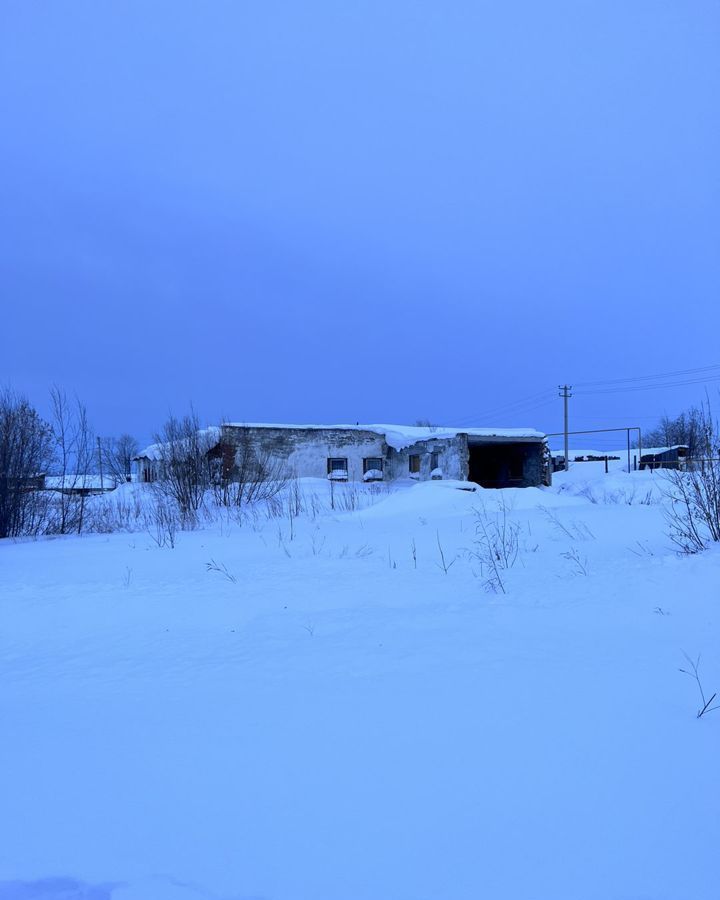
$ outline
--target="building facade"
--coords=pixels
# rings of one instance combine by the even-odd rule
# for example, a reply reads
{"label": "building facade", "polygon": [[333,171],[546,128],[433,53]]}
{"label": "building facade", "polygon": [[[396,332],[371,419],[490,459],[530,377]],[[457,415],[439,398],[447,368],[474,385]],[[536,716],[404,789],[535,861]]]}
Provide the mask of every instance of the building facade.
{"label": "building facade", "polygon": [[313,477],[344,481],[380,481],[448,479],[475,482],[486,487],[537,486],[550,483],[551,473],[543,435],[539,432],[517,429],[451,429],[388,425],[320,426],[249,424],[227,424],[222,426],[217,452],[221,458],[224,477],[231,479],[237,476],[249,457],[258,460],[267,468],[281,467],[294,477]]}
{"label": "building facade", "polygon": [[[550,485],[551,463],[543,433],[525,429],[496,429],[429,427],[388,425],[348,425],[328,426],[255,424],[237,423],[204,430],[206,454],[217,477],[227,481],[271,479],[275,477],[319,478],[353,482],[450,480],[471,481],[490,488]],[[156,443],[135,457],[137,481],[150,482],[159,478],[168,452]]]}

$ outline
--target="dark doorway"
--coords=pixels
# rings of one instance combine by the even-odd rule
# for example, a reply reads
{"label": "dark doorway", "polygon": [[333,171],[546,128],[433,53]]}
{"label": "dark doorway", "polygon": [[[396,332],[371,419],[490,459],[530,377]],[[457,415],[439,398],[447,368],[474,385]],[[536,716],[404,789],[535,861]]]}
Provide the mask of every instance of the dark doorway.
{"label": "dark doorway", "polygon": [[533,445],[515,444],[486,444],[482,445],[469,445],[469,468],[468,479],[484,487],[491,488],[516,487],[523,486],[527,483],[525,473],[525,464],[530,452],[534,449]]}

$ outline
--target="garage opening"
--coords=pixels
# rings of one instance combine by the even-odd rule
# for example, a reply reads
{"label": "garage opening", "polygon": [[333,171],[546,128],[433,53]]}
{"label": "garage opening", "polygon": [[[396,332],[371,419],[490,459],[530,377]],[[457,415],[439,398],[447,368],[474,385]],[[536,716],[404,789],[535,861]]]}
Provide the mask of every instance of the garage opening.
{"label": "garage opening", "polygon": [[538,447],[534,444],[511,443],[469,445],[469,465],[468,480],[487,488],[521,487],[537,483],[530,472],[535,468],[531,463],[539,454]]}

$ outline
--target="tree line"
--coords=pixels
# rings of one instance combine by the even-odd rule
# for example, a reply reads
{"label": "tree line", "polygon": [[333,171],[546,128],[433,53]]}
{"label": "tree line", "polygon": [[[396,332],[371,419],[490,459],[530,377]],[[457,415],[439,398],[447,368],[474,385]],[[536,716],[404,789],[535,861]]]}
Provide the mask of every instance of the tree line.
{"label": "tree line", "polygon": [[[61,388],[53,387],[50,392],[49,416],[44,419],[25,397],[8,388],[0,389],[0,538],[47,533],[64,533],[82,531],[85,501],[74,489],[88,486],[90,476],[101,476],[114,483],[129,480],[132,460],[138,451],[138,443],[129,433],[113,437],[97,437],[90,425],[86,408],[78,398],[70,398]],[[55,492],[44,491],[44,478],[49,475],[58,478],[59,489]]]}
{"label": "tree line", "polygon": [[643,434],[643,446],[652,447],[668,447],[678,445],[686,445],[688,449],[688,457],[695,458],[711,456],[713,452],[712,447],[708,446],[708,428],[709,410],[701,406],[693,406],[674,417],[665,415],[661,417],[657,426]]}
{"label": "tree line", "polygon": [[[77,398],[72,398],[55,386],[50,391],[49,416],[44,419],[25,397],[8,389],[0,390],[0,538],[28,535],[79,533],[97,528],[97,522],[87,521],[87,491],[97,489],[100,476],[112,485],[131,480],[132,461],[139,453],[138,442],[128,433],[113,437],[97,437],[90,424],[86,408]],[[276,496],[289,481],[282,461],[258,450],[245,438],[233,450],[227,467],[217,446],[217,429],[202,429],[197,414],[192,410],[182,417],[170,416],[154,436],[152,471],[147,497],[149,514],[193,528],[206,504],[236,509]],[[46,475],[56,479],[47,490]]]}

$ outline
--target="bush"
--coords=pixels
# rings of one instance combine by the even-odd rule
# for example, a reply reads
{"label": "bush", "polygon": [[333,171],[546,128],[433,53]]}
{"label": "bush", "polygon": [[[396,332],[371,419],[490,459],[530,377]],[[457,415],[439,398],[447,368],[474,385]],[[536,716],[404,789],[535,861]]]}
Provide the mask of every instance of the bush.
{"label": "bush", "polygon": [[670,537],[683,554],[701,552],[714,542],[720,542],[720,431],[709,406],[702,409],[699,424],[698,452],[702,455],[688,461],[686,471],[666,470],[664,492],[668,503],[666,514]]}
{"label": "bush", "polygon": [[474,547],[470,552],[470,557],[477,560],[480,564],[481,575],[485,588],[492,592],[506,594],[505,572],[514,566],[517,561],[520,550],[520,524],[509,521],[509,510],[503,497],[497,503],[497,511],[493,514],[488,512],[485,506],[474,509],[475,523],[475,535]]}
{"label": "bush", "polygon": [[48,496],[40,488],[52,456],[53,444],[52,429],[38,415],[25,399],[6,389],[0,392],[0,538],[38,534],[44,529]]}

